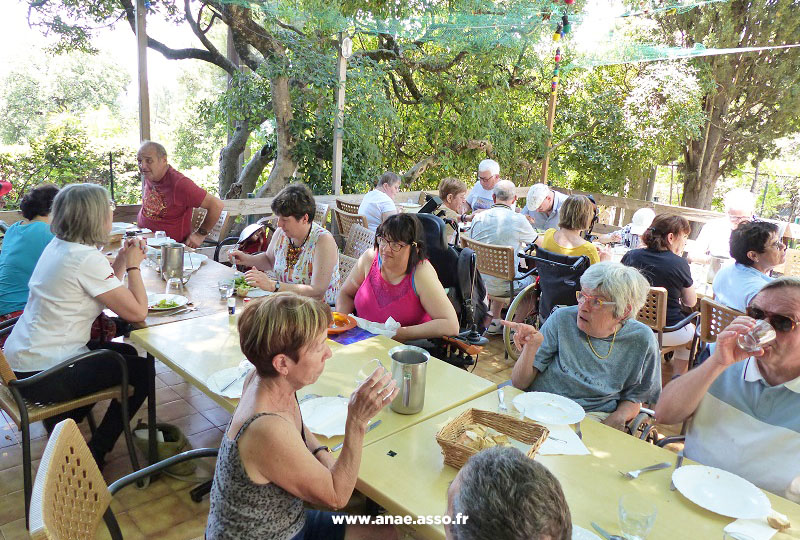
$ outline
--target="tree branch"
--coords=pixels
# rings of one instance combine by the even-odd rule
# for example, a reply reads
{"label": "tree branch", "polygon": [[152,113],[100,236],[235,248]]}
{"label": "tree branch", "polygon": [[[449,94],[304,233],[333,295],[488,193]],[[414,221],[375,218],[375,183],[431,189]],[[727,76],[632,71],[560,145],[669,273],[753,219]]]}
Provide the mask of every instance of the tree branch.
{"label": "tree branch", "polygon": [[185,17],[192,30],[209,52],[217,58],[216,65],[226,66],[222,68],[232,76],[238,71],[238,67],[234,64],[226,57],[219,52],[206,36],[205,33],[200,31],[199,26],[195,19],[193,18],[190,7],[190,0],[184,0]]}

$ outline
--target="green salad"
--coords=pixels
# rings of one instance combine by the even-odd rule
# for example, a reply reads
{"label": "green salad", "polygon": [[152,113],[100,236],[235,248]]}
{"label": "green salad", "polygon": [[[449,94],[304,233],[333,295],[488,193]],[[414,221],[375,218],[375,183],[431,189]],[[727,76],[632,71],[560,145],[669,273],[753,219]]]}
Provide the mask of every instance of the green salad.
{"label": "green salad", "polygon": [[166,309],[178,307],[180,305],[176,301],[172,300],[163,299],[158,302],[152,306],[153,308]]}
{"label": "green salad", "polygon": [[237,295],[242,296],[246,296],[249,290],[253,288],[253,287],[249,285],[246,281],[244,275],[234,278],[234,285]]}

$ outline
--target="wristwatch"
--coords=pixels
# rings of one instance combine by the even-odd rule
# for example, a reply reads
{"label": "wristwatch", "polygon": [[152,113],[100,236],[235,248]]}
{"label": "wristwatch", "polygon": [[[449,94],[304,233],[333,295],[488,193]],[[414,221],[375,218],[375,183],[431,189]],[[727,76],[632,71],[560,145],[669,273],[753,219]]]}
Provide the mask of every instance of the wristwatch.
{"label": "wristwatch", "polygon": [[204,236],[206,236],[211,232],[201,227],[199,227],[196,232]]}
{"label": "wristwatch", "polygon": [[275,285],[273,293],[274,292],[278,292],[280,288],[280,282],[276,280],[275,281]]}

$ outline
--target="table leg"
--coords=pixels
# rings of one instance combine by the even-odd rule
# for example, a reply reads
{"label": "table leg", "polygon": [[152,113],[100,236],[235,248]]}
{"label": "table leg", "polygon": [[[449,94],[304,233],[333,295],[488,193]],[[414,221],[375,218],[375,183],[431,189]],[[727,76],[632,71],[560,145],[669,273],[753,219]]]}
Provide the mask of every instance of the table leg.
{"label": "table leg", "polygon": [[155,368],[155,358],[149,353],[147,354],[148,364],[148,441],[149,446],[148,451],[149,464],[155,464],[158,460],[156,426],[156,407]]}

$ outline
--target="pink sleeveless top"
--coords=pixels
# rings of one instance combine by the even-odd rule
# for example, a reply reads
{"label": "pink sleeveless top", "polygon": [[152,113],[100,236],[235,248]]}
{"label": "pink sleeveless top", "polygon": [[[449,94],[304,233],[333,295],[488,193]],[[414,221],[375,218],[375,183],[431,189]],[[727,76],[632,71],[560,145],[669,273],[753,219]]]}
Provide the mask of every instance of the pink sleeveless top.
{"label": "pink sleeveless top", "polygon": [[423,307],[419,298],[413,289],[412,280],[412,275],[406,275],[399,284],[394,285],[386,281],[380,273],[380,255],[376,254],[368,274],[356,294],[354,301],[356,312],[359,317],[375,322],[384,323],[390,316],[404,327],[417,325],[432,320]]}

